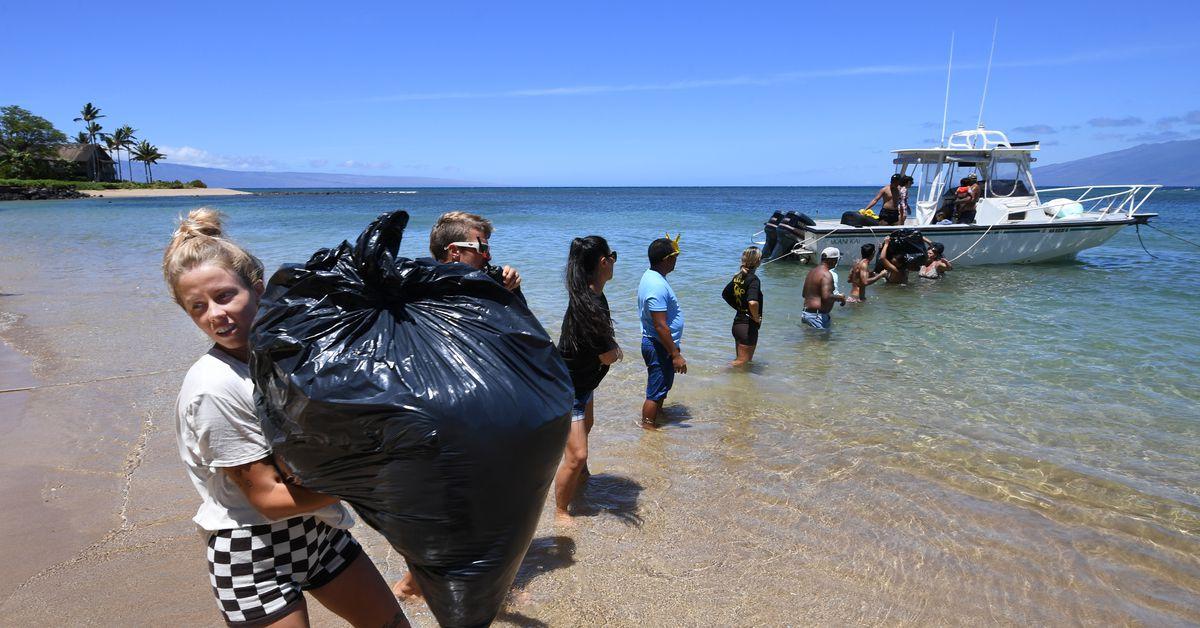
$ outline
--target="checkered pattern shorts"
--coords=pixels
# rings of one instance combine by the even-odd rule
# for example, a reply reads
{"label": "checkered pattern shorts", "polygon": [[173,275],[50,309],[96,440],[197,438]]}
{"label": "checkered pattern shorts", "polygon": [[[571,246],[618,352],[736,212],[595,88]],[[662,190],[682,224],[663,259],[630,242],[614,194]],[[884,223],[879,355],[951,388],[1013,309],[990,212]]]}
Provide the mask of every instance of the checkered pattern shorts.
{"label": "checkered pattern shorts", "polygon": [[331,527],[310,516],[302,516],[283,521],[215,532],[209,537],[207,555],[211,582],[218,605],[227,623],[231,625],[269,623],[287,614],[302,597],[301,591],[316,588],[328,583],[352,562],[361,552],[361,547],[348,531]]}

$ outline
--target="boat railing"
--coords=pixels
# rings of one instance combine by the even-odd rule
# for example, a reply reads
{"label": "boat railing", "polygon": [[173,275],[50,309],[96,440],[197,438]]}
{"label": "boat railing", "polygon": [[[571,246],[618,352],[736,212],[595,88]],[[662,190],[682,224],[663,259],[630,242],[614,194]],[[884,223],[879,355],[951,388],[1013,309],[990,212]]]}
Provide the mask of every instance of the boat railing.
{"label": "boat railing", "polygon": [[[1038,189],[1039,197],[1046,195],[1054,195],[1056,199],[1065,198],[1079,204],[1083,209],[1082,215],[1099,220],[1111,214],[1117,214],[1132,217],[1144,203],[1162,185],[1125,184],[1127,185],[1104,185],[1078,186]],[[1048,201],[1031,205],[1010,208],[1009,215],[1041,210],[1050,206]]]}

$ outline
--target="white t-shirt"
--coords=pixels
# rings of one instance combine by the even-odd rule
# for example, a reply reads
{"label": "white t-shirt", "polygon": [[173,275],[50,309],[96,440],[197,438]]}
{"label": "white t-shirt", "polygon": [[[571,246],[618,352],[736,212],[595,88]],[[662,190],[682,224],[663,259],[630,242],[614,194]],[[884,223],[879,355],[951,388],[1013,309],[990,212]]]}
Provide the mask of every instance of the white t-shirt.
{"label": "white t-shirt", "polygon": [[[274,522],[253,508],[240,488],[221,470],[262,459],[272,452],[256,415],[253,399],[253,385],[247,365],[214,346],[189,369],[178,396],[176,432],[180,455],[202,502],[193,520],[202,529],[209,532]],[[350,529],[354,521],[347,508],[339,502],[308,514],[333,527]]]}

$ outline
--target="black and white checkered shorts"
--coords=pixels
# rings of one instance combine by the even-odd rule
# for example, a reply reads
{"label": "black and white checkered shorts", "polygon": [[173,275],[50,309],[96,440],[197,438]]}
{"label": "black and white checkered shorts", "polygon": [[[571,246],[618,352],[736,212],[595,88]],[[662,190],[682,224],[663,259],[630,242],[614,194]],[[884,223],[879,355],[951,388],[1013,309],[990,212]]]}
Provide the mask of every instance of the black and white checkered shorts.
{"label": "black and white checkered shorts", "polygon": [[207,554],[212,587],[219,607],[227,623],[231,625],[270,623],[291,612],[294,605],[302,599],[301,591],[320,587],[329,582],[350,564],[361,552],[361,547],[348,531],[331,527],[310,516],[301,516],[278,522],[215,532],[209,537]]}

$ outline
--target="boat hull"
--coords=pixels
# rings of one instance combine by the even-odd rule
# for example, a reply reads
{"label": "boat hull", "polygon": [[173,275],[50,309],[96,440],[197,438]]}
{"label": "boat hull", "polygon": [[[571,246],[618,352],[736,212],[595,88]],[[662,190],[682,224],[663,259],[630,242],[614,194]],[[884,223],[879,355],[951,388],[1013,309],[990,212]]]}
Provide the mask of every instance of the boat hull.
{"label": "boat hull", "polygon": [[[978,265],[1035,263],[1070,257],[1081,251],[1101,245],[1126,226],[1144,223],[1149,216],[1135,216],[1128,218],[1105,220],[1058,221],[1032,224],[1020,223],[988,225],[927,225],[919,228],[923,235],[931,241],[942,243],[945,248],[944,255],[958,265]],[[823,248],[832,246],[838,248],[844,260],[858,260],[862,244],[873,243],[880,247],[884,238],[898,227],[817,227],[802,228],[800,243],[807,253],[790,256],[803,262],[814,263]]]}

